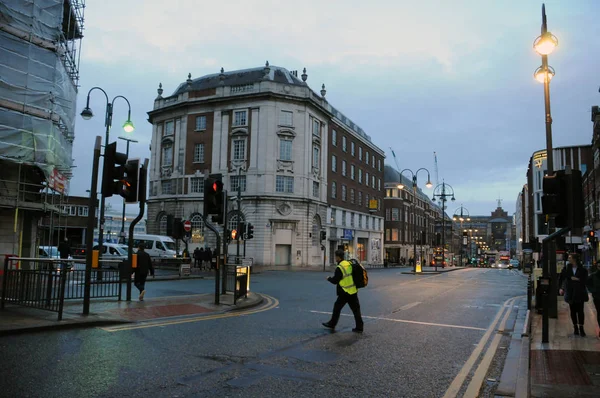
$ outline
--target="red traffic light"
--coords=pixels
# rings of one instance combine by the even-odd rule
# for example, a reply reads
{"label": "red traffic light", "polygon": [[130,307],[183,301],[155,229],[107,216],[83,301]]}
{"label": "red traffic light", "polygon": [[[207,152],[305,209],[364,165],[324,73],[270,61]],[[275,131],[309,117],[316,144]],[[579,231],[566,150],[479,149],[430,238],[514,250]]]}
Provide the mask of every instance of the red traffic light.
{"label": "red traffic light", "polygon": [[592,229],[590,232],[589,230],[589,235],[590,237],[594,237],[595,235],[595,233]]}
{"label": "red traffic light", "polygon": [[217,182],[215,181],[212,186],[214,192],[217,192],[218,188]]}
{"label": "red traffic light", "polygon": [[234,239],[235,240],[237,236],[237,230],[235,229],[234,228],[231,232],[231,239]]}

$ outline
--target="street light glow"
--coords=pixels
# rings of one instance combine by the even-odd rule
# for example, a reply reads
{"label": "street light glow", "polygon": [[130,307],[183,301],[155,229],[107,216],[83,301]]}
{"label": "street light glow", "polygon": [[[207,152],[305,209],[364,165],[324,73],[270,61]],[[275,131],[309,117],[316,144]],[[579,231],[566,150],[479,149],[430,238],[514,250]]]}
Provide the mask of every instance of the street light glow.
{"label": "street light glow", "polygon": [[541,55],[548,55],[553,52],[558,45],[558,40],[551,32],[546,32],[542,35],[537,37],[535,41],[533,46],[536,52]]}
{"label": "street light glow", "polygon": [[545,83],[546,76],[548,77],[548,81],[551,81],[555,74],[555,72],[553,68],[549,66],[547,72],[542,66],[538,67],[534,73],[534,77],[537,81],[541,83]]}
{"label": "street light glow", "polygon": [[128,119],[123,125],[123,128],[126,133],[130,133],[134,131],[135,129],[133,124],[131,120]]}
{"label": "street light glow", "polygon": [[82,118],[85,120],[90,120],[93,116],[93,114],[92,109],[86,106],[81,113]]}
{"label": "street light glow", "polygon": [[398,183],[397,188],[401,190],[404,189],[404,185],[403,184],[399,184]]}

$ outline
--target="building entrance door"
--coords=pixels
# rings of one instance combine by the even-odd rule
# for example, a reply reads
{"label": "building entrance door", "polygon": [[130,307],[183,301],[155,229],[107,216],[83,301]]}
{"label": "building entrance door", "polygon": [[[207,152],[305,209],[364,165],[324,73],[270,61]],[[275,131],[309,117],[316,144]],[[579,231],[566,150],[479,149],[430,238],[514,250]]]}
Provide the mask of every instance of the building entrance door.
{"label": "building entrance door", "polygon": [[275,265],[291,265],[291,245],[284,245],[279,244],[275,245]]}

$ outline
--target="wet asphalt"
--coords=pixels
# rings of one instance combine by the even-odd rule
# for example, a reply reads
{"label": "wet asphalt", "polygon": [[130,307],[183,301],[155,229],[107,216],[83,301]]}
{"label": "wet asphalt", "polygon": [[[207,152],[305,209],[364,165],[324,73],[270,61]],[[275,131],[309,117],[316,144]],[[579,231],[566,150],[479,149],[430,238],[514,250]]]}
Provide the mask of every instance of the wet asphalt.
{"label": "wet asphalt", "polygon": [[[26,397],[345,397],[441,397],[469,357],[483,335],[489,326],[504,302],[509,298],[525,294],[526,280],[516,270],[466,269],[433,276],[402,275],[398,268],[370,270],[369,286],[358,293],[366,326],[363,334],[352,333],[354,321],[348,306],[344,310],[336,331],[331,333],[320,325],[328,320],[335,298],[335,287],[324,280],[329,273],[272,271],[251,275],[251,289],[279,300],[277,307],[263,311],[258,306],[250,314],[155,327],[109,332],[100,328],[54,331],[0,338],[0,390],[3,396]],[[198,280],[148,282],[148,297],[205,293],[213,290],[214,280]]]}

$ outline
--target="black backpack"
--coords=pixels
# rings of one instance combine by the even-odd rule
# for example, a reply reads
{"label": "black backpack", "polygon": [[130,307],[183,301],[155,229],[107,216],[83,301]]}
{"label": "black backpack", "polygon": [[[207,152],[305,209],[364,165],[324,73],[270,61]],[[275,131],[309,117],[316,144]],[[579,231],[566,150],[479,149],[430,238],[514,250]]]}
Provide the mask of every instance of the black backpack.
{"label": "black backpack", "polygon": [[349,259],[352,266],[352,275],[354,283],[357,288],[365,288],[368,284],[368,275],[366,269],[355,259]]}

